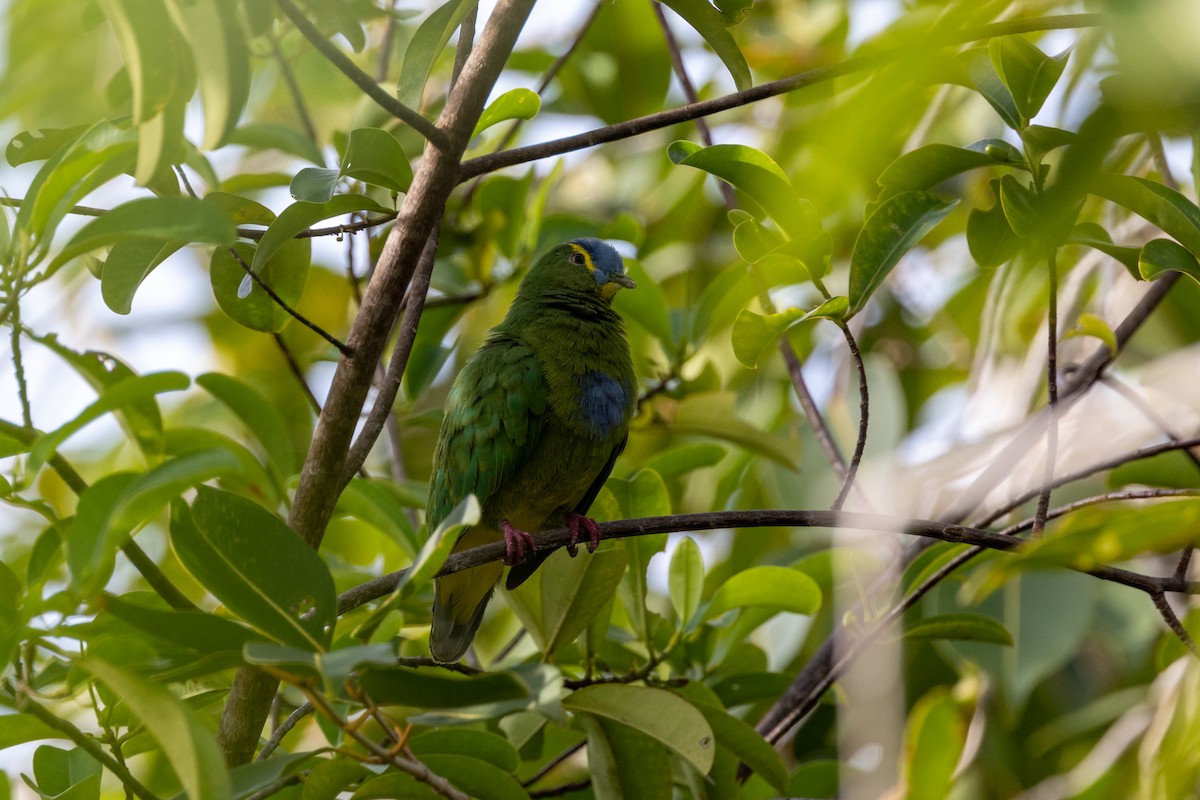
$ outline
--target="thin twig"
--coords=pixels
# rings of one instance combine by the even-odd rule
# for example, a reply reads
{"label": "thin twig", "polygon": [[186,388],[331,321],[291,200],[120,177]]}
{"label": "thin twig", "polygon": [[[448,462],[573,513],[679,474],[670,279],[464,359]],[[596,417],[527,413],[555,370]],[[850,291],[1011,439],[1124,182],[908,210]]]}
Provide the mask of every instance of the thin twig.
{"label": "thin twig", "polygon": [[282,51],[277,35],[269,37],[273,54],[285,83],[300,123],[308,139],[315,144],[319,142],[317,133],[303,97],[302,91],[288,60]]}
{"label": "thin twig", "polygon": [[[1099,383],[1115,392],[1124,399],[1172,441],[1178,441],[1184,438],[1181,434],[1177,433],[1171,424],[1164,419],[1138,392],[1115,375],[1105,374],[1099,379]],[[1191,448],[1180,451],[1200,470],[1200,457]]]}
{"label": "thin twig", "polygon": [[313,713],[315,708],[311,702],[305,702],[294,710],[272,732],[270,737],[256,757],[255,761],[263,761],[278,747],[289,732],[303,719]]}
{"label": "thin twig", "polygon": [[1047,321],[1047,363],[1046,367],[1047,389],[1047,415],[1046,452],[1043,471],[1042,487],[1031,533],[1036,537],[1042,533],[1051,497],[1051,483],[1057,458],[1058,438],[1058,374],[1057,363],[1058,341],[1058,285],[1056,247],[1050,244],[1047,255],[1047,263],[1049,279]]}
{"label": "thin twig", "polygon": [[561,753],[549,761],[536,773],[528,779],[522,782],[522,786],[527,788],[535,784],[557,767],[582,749],[586,746],[586,739],[574,745]]}
{"label": "thin twig", "polygon": [[392,48],[397,28],[397,17],[396,10],[397,0],[389,0],[386,26],[378,48],[378,59],[376,73],[376,82],[385,82],[389,75]]}
{"label": "thin twig", "polygon": [[1168,627],[1176,636],[1196,657],[1200,659],[1200,649],[1171,607],[1164,593],[1160,592],[1150,593],[1153,603]]}
{"label": "thin twig", "polygon": [[811,426],[813,434],[833,468],[844,482],[849,475],[848,466],[843,455],[838,448],[831,431],[809,390],[803,376],[801,362],[785,336],[780,336],[778,346],[783,357],[792,385],[802,409]]}
{"label": "thin twig", "polygon": [[281,791],[286,788],[303,782],[306,778],[306,774],[290,774],[282,777],[267,785],[251,794],[246,796],[244,800],[264,800]]}
{"label": "thin twig", "polygon": [[302,325],[308,328],[337,349],[344,356],[350,356],[354,353],[348,346],[302,315],[281,298],[251,267],[234,248],[230,247],[228,251],[241,266],[246,274],[275,303],[286,313]]}
{"label": "thin twig", "polygon": [[307,40],[332,64],[356,85],[361,91],[382,108],[409,125],[427,140],[440,148],[446,144],[445,134],[414,110],[406,106],[385,90],[343,53],[312,24],[307,15],[290,0],[275,0],[276,4]]}
{"label": "thin twig", "polygon": [[540,790],[531,791],[529,795],[531,799],[557,797],[573,792],[587,789],[591,784],[591,778],[585,778],[579,780],[558,786]]}
{"label": "thin twig", "polygon": [[307,379],[300,365],[279,332],[272,332],[272,336],[290,371],[296,379],[315,414],[319,416],[321,412],[321,404],[307,383]]}
{"label": "thin twig", "polygon": [[1179,191],[1179,185],[1172,173],[1166,156],[1161,137],[1157,131],[1151,131],[1146,134],[1147,142],[1151,152],[1152,158],[1164,184],[1175,191]]}
{"label": "thin twig", "polygon": [[855,448],[838,493],[831,507],[835,511],[842,508],[852,487],[864,453],[868,429],[869,405],[869,395],[865,365],[855,339],[847,324],[843,323],[838,325],[844,336],[858,376],[860,407],[860,418]]}

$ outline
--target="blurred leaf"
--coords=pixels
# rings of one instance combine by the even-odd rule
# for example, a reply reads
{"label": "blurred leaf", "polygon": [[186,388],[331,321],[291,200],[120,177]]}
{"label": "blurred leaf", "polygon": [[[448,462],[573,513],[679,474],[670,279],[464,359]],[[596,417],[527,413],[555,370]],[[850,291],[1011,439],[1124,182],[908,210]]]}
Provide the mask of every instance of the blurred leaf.
{"label": "blurred leaf", "polygon": [[168,690],[115,667],[90,654],[77,663],[115,692],[149,730],[189,796],[209,800],[223,800],[231,796],[223,758],[213,738],[194,713]]}
{"label": "blurred leaf", "polygon": [[57,739],[61,737],[61,732],[49,726],[39,718],[30,714],[18,713],[0,715],[0,750],[6,749],[13,746],[43,739]]}
{"label": "blurred leaf", "polygon": [[34,752],[32,761],[34,777],[38,785],[39,793],[46,797],[65,798],[72,800],[99,799],[100,793],[99,781],[102,770],[101,764],[91,755],[80,747],[66,750],[49,745],[42,745]]}
{"label": "blurred leaf", "polygon": [[735,356],[745,367],[756,368],[764,352],[783,334],[800,323],[816,319],[828,319],[840,322],[846,318],[849,306],[848,298],[836,295],[808,312],[798,308],[792,308],[776,314],[760,315],[743,309],[735,320],[732,333],[732,344]]}
{"label": "blurred leaf", "polygon": [[905,639],[925,640],[948,639],[977,641],[1011,646],[1014,642],[1012,635],[1001,622],[989,616],[971,613],[950,613],[922,619],[906,627],[903,634]]}
{"label": "blurred leaf", "polygon": [[909,800],[942,800],[951,794],[955,770],[965,746],[967,723],[947,688],[941,686],[921,698],[909,716],[906,728],[905,774],[908,791],[905,797]]}
{"label": "blurred leaf", "polygon": [[180,77],[185,48],[180,47],[181,40],[169,17],[165,3],[148,3],[135,0],[96,0],[111,24],[121,50],[133,93],[133,121],[137,125],[155,117],[177,94],[190,95],[190,87],[186,93],[180,92],[176,84]]}
{"label": "blurred leaf", "polygon": [[[1167,272],[1180,272],[1200,282],[1200,265],[1194,255],[1178,244],[1168,239],[1155,239],[1143,245],[1138,261],[1139,273],[1144,280],[1152,280]],[[1112,352],[1117,352],[1115,346]]]}
{"label": "blurred leaf", "polygon": [[369,667],[360,674],[360,682],[363,688],[375,702],[385,705],[402,705],[420,708],[458,708],[512,700],[521,700],[528,697],[527,687],[510,672],[493,672],[471,677],[444,671],[421,670],[404,667]]}
{"label": "blurred leaf", "polygon": [[400,70],[397,95],[400,102],[412,109],[419,110],[425,85],[438,57],[465,16],[476,4],[476,0],[450,0],[431,13],[417,29],[405,50]]}
{"label": "blurred leaf", "polygon": [[572,560],[563,548],[550,556],[542,569],[541,592],[543,651],[547,656],[571,642],[587,627],[590,620],[613,595],[625,572],[627,557],[624,549],[604,549],[590,555],[580,555]]}
{"label": "blurred leaf", "polygon": [[1025,167],[1024,160],[1019,151],[1012,152],[1012,146],[1002,140],[986,139],[962,148],[944,144],[930,144],[904,154],[891,163],[878,178],[884,197],[910,190],[925,190],[961,173],[974,169],[998,166],[1010,166]]}
{"label": "blurred leaf", "polygon": [[1083,313],[1078,318],[1075,326],[1064,334],[1064,339],[1079,336],[1090,336],[1100,339],[1114,356],[1119,352],[1116,336],[1110,325],[1098,316],[1088,313]]}
{"label": "blurred leaf", "polygon": [[666,691],[649,687],[614,684],[598,684],[575,691],[562,701],[564,708],[579,713],[584,713],[626,725],[660,742],[705,775],[711,768],[715,750],[712,730],[702,714],[688,702]]}
{"label": "blurred leaf", "polygon": [[23,131],[12,138],[6,148],[5,155],[7,163],[14,167],[24,164],[48,159],[61,149],[71,144],[90,128],[86,124],[62,129],[46,128]]}
{"label": "blurred leaf", "polygon": [[1019,34],[993,38],[989,43],[989,53],[994,69],[1009,90],[1021,120],[1026,124],[1037,114],[1065,68],[1070,50],[1049,58],[1036,46]]}
{"label": "blurred leaf", "polygon": [[704,581],[704,563],[700,548],[691,536],[683,536],[672,556],[669,568],[669,590],[670,598],[681,627],[691,620],[700,604]]}
{"label": "blurred leaf", "polygon": [[1039,161],[1041,157],[1056,149],[1077,143],[1079,138],[1076,133],[1058,128],[1039,125],[1029,125],[1023,133],[1022,138],[1028,148],[1032,151],[1035,161]]}
{"label": "blurred leaf", "polygon": [[966,231],[968,247],[973,258],[979,266],[986,268],[996,267],[1014,257],[1022,246],[1021,240],[1011,227],[1002,207],[1000,181],[993,179],[990,183],[995,201],[989,209],[974,208],[969,212]]}
{"label": "blurred leaf", "polygon": [[269,460],[285,474],[290,474],[297,468],[296,457],[289,433],[280,412],[268,398],[251,385],[232,376],[221,373],[211,372],[196,376],[195,383],[212,395],[236,415],[248,431],[261,445]]}
{"label": "blurred leaf", "polygon": [[227,143],[240,145],[253,149],[272,149],[293,155],[314,164],[324,166],[324,158],[319,147],[306,136],[294,128],[275,123],[263,122],[250,122],[236,128],[227,139]]}
{"label": "blurred leaf", "polygon": [[178,0],[168,0],[168,8],[176,24],[187,40],[195,63],[205,121],[204,149],[214,149],[223,145],[237,123],[250,95],[250,50],[240,23],[235,0],[198,0],[186,4]]}
{"label": "blurred leaf", "polygon": [[201,486],[190,509],[180,501],[172,507],[170,533],[172,547],[188,571],[231,610],[279,642],[315,652],[325,650],[337,614],[333,582],[327,567],[317,554],[280,519],[251,501],[226,492]]}
{"label": "blurred leaf", "polygon": [[363,764],[344,757],[319,761],[310,771],[303,784],[301,800],[335,800],[343,790],[347,790],[351,784],[367,782],[368,778],[374,775]]}
{"label": "blurred leaf", "polygon": [[1023,126],[1015,100],[994,67],[987,48],[980,47],[967,50],[958,56],[958,62],[966,72],[969,82],[989,103],[1007,126],[1014,130],[1020,130]]}
{"label": "blurred leaf", "polygon": [[767,457],[789,468],[794,467],[798,456],[798,445],[785,438],[760,430],[739,418],[734,409],[734,398],[731,394],[715,392],[688,395],[673,408],[673,416],[668,422],[668,428],[679,435],[703,435],[731,442],[749,452]]}
{"label": "blurred leaf", "polygon": [[632,259],[625,259],[626,273],[635,281],[637,288],[632,291],[623,291],[618,294],[615,304],[622,316],[638,325],[655,337],[668,349],[675,343],[675,336],[672,329],[670,313],[662,287],[648,275],[640,262]]}
{"label": "blurred leaf", "polygon": [[444,729],[428,731],[414,736],[408,742],[411,752],[423,761],[427,755],[440,754],[453,754],[467,756],[486,762],[508,773],[514,773],[519,765],[519,757],[515,748],[504,737],[485,731],[462,729]]}
{"label": "blurred leaf", "polygon": [[725,447],[712,443],[699,442],[674,445],[653,455],[644,462],[644,468],[656,472],[665,480],[676,479],[695,470],[713,466],[719,462],[727,455],[728,451]]}
{"label": "blurred leaf", "polygon": [[355,477],[338,498],[338,509],[371,524],[390,538],[411,558],[415,557],[420,547],[417,538],[417,532],[408,516],[411,510],[425,508],[425,498],[412,495],[405,491],[403,487],[388,479],[367,479]]}
{"label": "blurred leaf", "polygon": [[846,316],[852,316],[862,310],[866,302],[904,255],[950,213],[959,201],[945,201],[924,192],[911,191],[898,194],[883,202],[867,221],[858,236],[851,258],[849,285],[849,310]]}
{"label": "blurred leaf", "polygon": [[231,652],[240,655],[246,643],[263,641],[256,632],[234,621],[207,612],[170,610],[148,606],[122,597],[105,594],[99,602],[103,610],[124,622],[157,638],[206,655],[219,652]]}
{"label": "blurred leaf", "polygon": [[839,762],[831,759],[818,759],[801,764],[790,776],[785,795],[809,798],[834,798],[838,796],[839,776]]}
{"label": "blurred leaf", "polygon": [[465,754],[431,753],[420,758],[434,773],[449,777],[450,782],[467,793],[470,797],[482,800],[528,800],[529,794],[513,776],[486,761]]}
{"label": "blurred leaf", "polygon": [[1000,181],[1000,203],[1011,229],[1018,236],[1024,238],[1032,234],[1038,226],[1040,214],[1035,202],[1035,197],[1031,189],[1011,175],[1004,175]]}
{"label": "blurred leaf", "polygon": [[587,733],[588,767],[596,796],[614,800],[669,800],[672,796],[671,765],[670,754],[666,747],[651,737],[630,726],[604,718],[585,715],[581,720],[584,729]]}
{"label": "blurred leaf", "polygon": [[177,372],[160,372],[141,376],[135,375],[120,380],[104,390],[97,399],[75,417],[57,429],[38,438],[31,450],[27,462],[27,468],[32,475],[50,458],[61,444],[78,431],[105,414],[123,409],[160,393],[187,389],[190,382],[185,374]]}
{"label": "blurred leaf", "polygon": [[1121,175],[1105,174],[1096,178],[1091,187],[1092,192],[1126,208],[1150,222],[1172,237],[1194,254],[1200,253],[1200,209],[1186,197],[1158,182],[1147,179]]}
{"label": "blurred leaf", "polygon": [[75,257],[102,247],[132,240],[148,239],[162,243],[201,243],[228,246],[233,244],[236,234],[235,228],[226,214],[212,205],[190,197],[147,197],[125,202],[86,224],[59,252],[48,267],[51,271]]}
{"label": "blurred leaf", "polygon": [[526,88],[515,88],[502,94],[490,103],[483,111],[474,129],[472,136],[476,136],[485,130],[501,122],[514,119],[529,120],[536,116],[541,106],[541,97],[535,92]]}
{"label": "blurred leaf", "polygon": [[1141,249],[1137,247],[1120,246],[1113,244],[1111,238],[1106,230],[1097,224],[1093,223],[1083,223],[1075,226],[1069,238],[1068,242],[1087,246],[1100,251],[1121,262],[1135,279],[1141,279],[1139,264]]}
{"label": "blurred leaf", "polygon": [[703,614],[703,619],[712,619],[735,608],[760,608],[809,615],[815,614],[822,604],[821,591],[815,582],[806,575],[796,570],[777,566],[757,566],[737,573],[726,580],[716,592]]}
{"label": "blurred leaf", "polygon": [[753,0],[715,0],[715,5],[730,26],[739,24],[752,12]]}
{"label": "blurred leaf", "polygon": [[113,246],[104,262],[101,278],[102,299],[111,311],[124,315],[130,312],[134,294],[151,271],[183,246],[182,242],[163,242],[153,239],[136,238],[118,242]]}
{"label": "blurred leaf", "polygon": [[743,91],[751,87],[752,81],[749,68],[736,42],[727,29],[728,21],[706,0],[662,0],[662,2],[678,14],[705,39],[728,69],[738,91]]}
{"label": "blurred leaf", "polygon": [[1154,486],[1172,488],[1200,488],[1200,471],[1185,451],[1171,451],[1148,458],[1128,462],[1111,471],[1107,477],[1107,484],[1111,489],[1132,485]]}

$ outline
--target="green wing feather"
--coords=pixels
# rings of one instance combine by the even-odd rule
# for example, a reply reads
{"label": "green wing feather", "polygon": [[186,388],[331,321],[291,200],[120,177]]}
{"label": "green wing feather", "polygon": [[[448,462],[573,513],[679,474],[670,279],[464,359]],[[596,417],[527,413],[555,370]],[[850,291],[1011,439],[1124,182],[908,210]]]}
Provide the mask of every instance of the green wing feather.
{"label": "green wing feather", "polygon": [[474,493],[482,505],[520,468],[536,444],[542,429],[547,403],[547,387],[540,362],[529,347],[507,336],[493,336],[470,361],[456,379],[448,398],[434,459],[434,470],[427,512],[428,527],[431,531],[468,495]]}

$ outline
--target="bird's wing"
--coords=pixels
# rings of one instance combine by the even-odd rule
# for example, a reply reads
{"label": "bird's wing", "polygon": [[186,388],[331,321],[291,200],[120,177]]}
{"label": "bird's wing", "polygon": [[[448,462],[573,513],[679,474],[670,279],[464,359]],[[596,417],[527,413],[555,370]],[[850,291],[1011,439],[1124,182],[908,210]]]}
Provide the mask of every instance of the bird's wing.
{"label": "bird's wing", "polygon": [[[577,514],[585,515],[612,471],[617,459],[626,446],[627,434],[612,450],[604,466],[574,509]],[[536,553],[510,569],[505,585],[506,590],[512,591],[528,579],[553,552],[544,550]]]}
{"label": "bird's wing", "polygon": [[429,529],[433,530],[464,498],[473,492],[482,504],[519,469],[535,446],[542,429],[547,403],[547,387],[539,360],[528,346],[508,337],[498,337],[491,340],[469,361],[454,383],[448,398],[435,455],[427,517]]}

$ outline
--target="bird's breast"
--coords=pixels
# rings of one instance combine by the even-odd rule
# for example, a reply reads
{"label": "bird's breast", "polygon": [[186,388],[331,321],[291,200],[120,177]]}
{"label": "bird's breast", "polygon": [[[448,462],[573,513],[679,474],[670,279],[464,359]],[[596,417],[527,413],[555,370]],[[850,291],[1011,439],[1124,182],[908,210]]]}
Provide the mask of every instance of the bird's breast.
{"label": "bird's breast", "polygon": [[615,431],[627,424],[631,405],[630,390],[620,381],[607,373],[596,371],[587,371],[579,378],[579,408],[576,420],[583,424],[596,439],[606,439]]}

